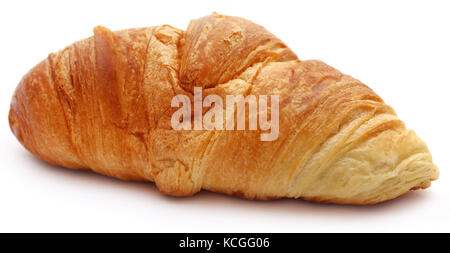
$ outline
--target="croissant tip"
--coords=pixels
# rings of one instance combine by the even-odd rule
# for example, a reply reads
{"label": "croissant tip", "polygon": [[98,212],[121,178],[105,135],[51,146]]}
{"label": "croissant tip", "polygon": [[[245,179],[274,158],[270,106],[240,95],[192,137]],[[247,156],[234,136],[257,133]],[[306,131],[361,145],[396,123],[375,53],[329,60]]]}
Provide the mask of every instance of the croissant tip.
{"label": "croissant tip", "polygon": [[15,113],[12,108],[11,108],[9,112],[8,119],[10,127],[11,130],[15,137],[16,136],[19,140],[21,139],[19,135],[18,129],[17,122],[15,115]]}

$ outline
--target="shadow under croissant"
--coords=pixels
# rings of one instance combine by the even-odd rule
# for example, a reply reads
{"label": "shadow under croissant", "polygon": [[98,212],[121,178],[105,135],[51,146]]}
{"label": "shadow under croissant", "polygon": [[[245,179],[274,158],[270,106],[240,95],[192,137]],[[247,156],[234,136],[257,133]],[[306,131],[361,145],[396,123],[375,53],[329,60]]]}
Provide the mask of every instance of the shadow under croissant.
{"label": "shadow under croissant", "polygon": [[425,194],[430,194],[423,191],[411,191],[393,200],[390,200],[376,204],[363,206],[357,205],[343,205],[328,203],[320,203],[297,199],[251,200],[246,199],[203,190],[193,196],[187,197],[175,197],[163,194],[159,192],[154,183],[148,182],[126,181],[98,174],[88,170],[81,170],[69,169],[49,164],[35,157],[23,149],[24,156],[36,165],[37,169],[47,170],[65,178],[70,178],[70,180],[81,180],[85,183],[104,184],[106,189],[112,187],[116,187],[126,191],[130,191],[134,194],[145,195],[144,197],[155,198],[173,205],[191,205],[204,206],[207,210],[216,209],[234,209],[249,210],[260,213],[273,213],[308,216],[327,216],[331,215],[342,218],[352,218],[356,215],[362,216],[371,215],[375,212],[406,211],[417,206],[422,205],[426,198]]}

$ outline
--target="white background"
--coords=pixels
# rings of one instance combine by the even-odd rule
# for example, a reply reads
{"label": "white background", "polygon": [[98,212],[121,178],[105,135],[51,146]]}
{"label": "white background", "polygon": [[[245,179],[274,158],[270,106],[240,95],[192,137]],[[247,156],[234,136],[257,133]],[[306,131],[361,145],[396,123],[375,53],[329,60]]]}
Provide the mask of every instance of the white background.
{"label": "white background", "polygon": [[[0,1],[0,38],[0,139],[0,232],[236,232],[450,232],[449,112],[450,70],[450,5],[448,1],[312,1],[308,2],[275,0],[269,1],[154,1],[77,1]],[[113,30],[166,24],[185,29],[191,19],[211,14],[214,11],[224,14],[244,17],[262,25],[281,39],[296,52],[300,59],[320,59],[342,71],[359,79],[376,91],[386,102],[395,108],[400,118],[426,142],[442,175],[428,190],[409,193],[395,200],[372,206],[344,206],[311,203],[299,200],[251,201],[205,192],[189,198],[175,198],[160,194],[152,183],[125,182],[104,176],[51,166],[35,158],[24,149],[10,132],[7,117],[10,100],[16,85],[26,72],[51,52],[61,49],[75,41],[92,35],[92,28],[97,25],[103,25]]]}

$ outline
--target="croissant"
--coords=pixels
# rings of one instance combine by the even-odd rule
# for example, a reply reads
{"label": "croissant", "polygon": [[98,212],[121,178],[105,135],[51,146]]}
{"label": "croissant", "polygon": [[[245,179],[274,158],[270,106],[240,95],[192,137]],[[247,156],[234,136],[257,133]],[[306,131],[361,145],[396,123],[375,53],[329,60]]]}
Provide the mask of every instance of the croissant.
{"label": "croissant", "polygon": [[[14,93],[9,114],[10,128],[22,145],[37,157],[51,164],[76,169],[88,169],[98,173],[126,180],[152,181],[162,193],[177,196],[191,196],[202,189],[252,199],[299,198],[314,201],[347,204],[372,204],[395,198],[411,190],[427,188],[439,174],[426,145],[412,130],[408,130],[392,109],[375,92],[359,81],[317,60],[301,60],[281,41],[264,28],[245,19],[215,14],[191,21],[186,31],[167,25],[123,30],[114,32],[100,26],[94,28],[94,36],[77,42],[56,53],[52,53],[24,76]],[[172,106],[174,97],[180,95],[195,104],[195,89],[202,89],[200,100],[211,94],[224,100],[229,96],[261,96],[277,95],[279,101],[271,101],[269,108],[278,109],[278,132],[273,140],[262,140],[261,135],[268,132],[264,129],[222,130],[191,127],[196,118],[192,109],[182,116],[190,120],[184,129],[173,129],[172,117],[180,108]],[[200,117],[207,114],[207,107],[202,107]],[[246,116],[244,123],[249,124],[250,118]],[[257,117],[263,116],[259,109]],[[267,116],[275,118],[270,111]]]}

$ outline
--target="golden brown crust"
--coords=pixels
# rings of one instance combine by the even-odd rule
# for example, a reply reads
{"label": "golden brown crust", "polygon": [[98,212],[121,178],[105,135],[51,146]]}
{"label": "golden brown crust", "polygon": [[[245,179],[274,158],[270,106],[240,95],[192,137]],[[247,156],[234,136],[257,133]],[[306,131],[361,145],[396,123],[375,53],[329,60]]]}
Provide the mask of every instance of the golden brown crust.
{"label": "golden brown crust", "polygon": [[[299,198],[316,201],[350,204],[371,204],[394,198],[410,190],[428,187],[439,175],[425,144],[397,118],[395,112],[370,89],[359,81],[317,60],[300,61],[286,45],[262,27],[242,18],[215,14],[191,22],[186,32],[166,25],[113,32],[103,27],[95,27],[93,37],[79,41],[47,58],[31,70],[20,82],[12,99],[9,120],[12,131],[23,145],[36,156],[50,163],[70,168],[89,169],[99,173],[127,180],[154,181],[162,193],[178,196],[189,196],[203,189],[252,199]],[[280,128],[278,140],[263,143],[260,139],[261,131],[241,131],[173,130],[170,124],[171,116],[176,109],[170,106],[172,97],[183,94],[193,99],[193,86],[203,86],[203,96],[214,94],[224,97],[229,94],[280,95]]]}
{"label": "golden brown crust", "polygon": [[259,62],[270,61],[281,61],[296,60],[297,56],[281,41],[262,27],[242,18],[238,18],[221,15],[216,14],[191,21],[186,32],[185,40],[185,44],[182,50],[182,63],[180,71],[180,80],[182,85],[187,89],[192,91],[194,85],[209,88],[225,83],[233,79],[243,72],[249,67]]}

